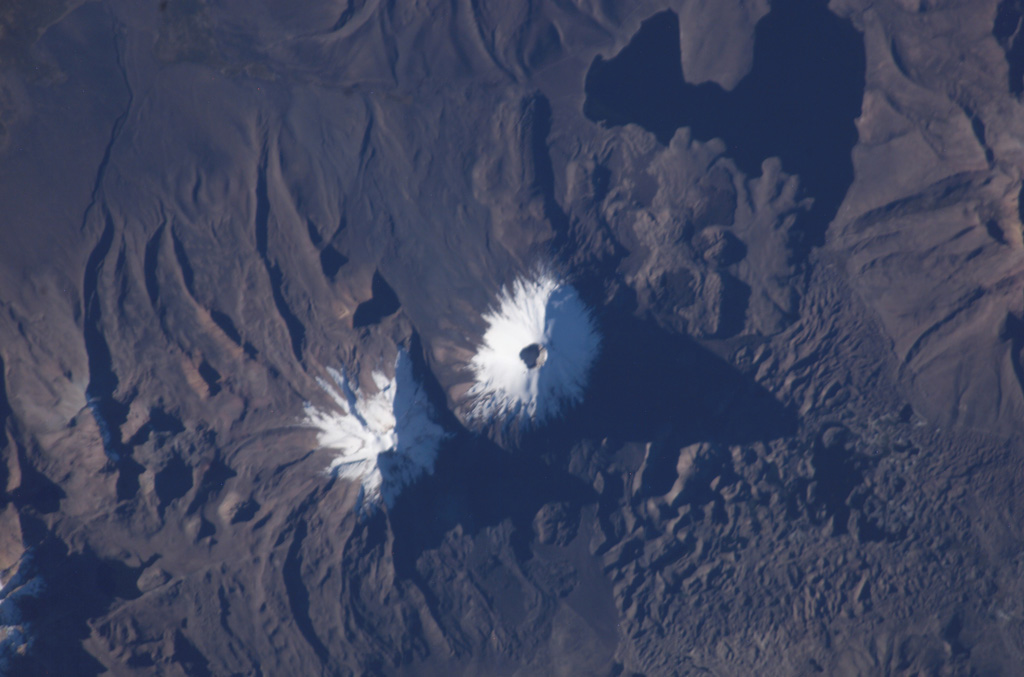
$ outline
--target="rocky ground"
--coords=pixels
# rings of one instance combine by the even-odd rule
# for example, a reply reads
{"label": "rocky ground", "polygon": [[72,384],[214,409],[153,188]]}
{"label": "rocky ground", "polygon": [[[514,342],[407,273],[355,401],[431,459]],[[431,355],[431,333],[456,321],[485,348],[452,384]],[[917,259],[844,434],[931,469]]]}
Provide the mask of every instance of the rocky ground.
{"label": "rocky ground", "polygon": [[[1019,0],[807,0],[455,3],[50,0],[0,7],[0,615],[0,670],[13,675],[477,675],[1022,674],[1024,659],[1024,545],[1021,514],[1024,319],[1021,186],[1024,179],[1024,3]],[[591,307],[604,340],[583,402],[553,423],[515,439],[469,431],[464,419],[471,361],[500,288],[540,264],[558,269]],[[339,368],[367,389],[405,347],[446,435],[434,470],[377,511],[357,511],[360,485],[325,473],[335,456],[303,422],[305,407],[326,403],[319,380]]]}

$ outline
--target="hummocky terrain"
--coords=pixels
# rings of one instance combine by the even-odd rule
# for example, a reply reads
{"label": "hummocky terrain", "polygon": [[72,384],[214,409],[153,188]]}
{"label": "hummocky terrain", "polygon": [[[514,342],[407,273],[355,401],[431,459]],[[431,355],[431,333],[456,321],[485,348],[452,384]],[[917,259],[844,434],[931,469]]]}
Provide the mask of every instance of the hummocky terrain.
{"label": "hummocky terrain", "polygon": [[[1024,675],[1024,201],[1024,2],[1017,0],[471,0],[410,2],[379,0],[14,0],[0,4],[0,674],[23,675]],[[476,356],[502,290],[539,267],[557,272],[589,308],[601,342],[582,400],[522,434],[506,436],[470,421]],[[305,412],[346,412],[331,382],[368,401],[393,378],[400,354],[422,400],[411,405],[438,446],[376,510],[362,510],[364,486],[343,473]],[[403,424],[397,406],[370,440],[383,448]],[[538,343],[526,366],[548,358]]]}

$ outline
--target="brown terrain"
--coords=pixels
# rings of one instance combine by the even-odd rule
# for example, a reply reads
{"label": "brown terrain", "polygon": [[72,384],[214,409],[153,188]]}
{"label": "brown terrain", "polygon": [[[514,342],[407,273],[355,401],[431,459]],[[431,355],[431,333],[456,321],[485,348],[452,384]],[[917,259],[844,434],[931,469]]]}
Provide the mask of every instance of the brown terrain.
{"label": "brown terrain", "polygon": [[[0,672],[12,675],[1024,675],[1024,203],[1024,0],[587,0],[471,1],[13,0],[0,4],[0,626]],[[513,441],[466,430],[462,407],[485,312],[504,283],[539,264],[557,265],[589,304],[605,338],[584,402],[559,420]],[[304,404],[326,398],[316,379],[342,366],[364,383],[406,346],[448,436],[432,474],[406,488],[394,505],[364,515],[355,509],[359,485],[324,474],[334,455],[303,422]]]}

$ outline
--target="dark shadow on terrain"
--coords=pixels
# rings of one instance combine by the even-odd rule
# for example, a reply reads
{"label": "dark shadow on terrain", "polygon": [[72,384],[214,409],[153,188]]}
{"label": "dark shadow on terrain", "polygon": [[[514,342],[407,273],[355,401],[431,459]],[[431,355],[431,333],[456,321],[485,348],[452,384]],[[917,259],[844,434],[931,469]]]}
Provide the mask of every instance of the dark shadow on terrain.
{"label": "dark shadow on terrain", "polygon": [[243,341],[242,337],[236,326],[230,316],[220,311],[210,309],[209,313],[212,321],[218,326],[233,343],[242,348],[244,353],[251,358],[255,358],[258,354],[256,348],[248,341]]}
{"label": "dark shadow on terrain", "polygon": [[[422,551],[436,548],[456,524],[470,534],[510,519],[515,527],[513,545],[518,556],[528,559],[534,514],[546,503],[563,502],[574,510],[599,499],[594,489],[563,468],[549,462],[534,450],[540,448],[567,449],[582,439],[639,442],[658,440],[646,465],[652,491],[670,488],[675,479],[679,448],[699,440],[735,444],[779,438],[795,432],[798,418],[755,382],[685,336],[673,334],[632,316],[631,307],[607,310],[600,323],[605,339],[583,404],[551,424],[521,437],[516,451],[508,452],[484,437],[460,432],[442,449],[434,473],[404,489],[389,514],[393,531],[396,568],[400,575],[415,576],[415,562]],[[426,367],[418,340],[413,347],[414,369],[447,430],[464,430],[447,408],[443,391]],[[581,295],[595,307],[602,278],[596,276],[591,284],[580,280]]]}
{"label": "dark shadow on terrain", "polygon": [[751,295],[751,287],[741,280],[723,271],[720,275],[722,286],[722,305],[717,330],[714,336],[722,338],[734,336],[742,332],[746,324],[747,312]]}
{"label": "dark shadow on terrain", "polygon": [[[96,578],[96,586],[99,591],[110,598],[131,600],[136,599],[142,594],[137,585],[138,579],[145,567],[130,567],[124,561],[111,559],[107,560],[97,559]],[[154,557],[152,561],[158,559]]]}
{"label": "dark shadow on terrain", "polygon": [[[321,269],[325,277],[334,282],[337,274],[341,267],[347,263],[349,259],[345,256],[330,242],[325,243],[313,222],[307,220],[307,231],[309,235],[311,244],[318,250]],[[346,221],[343,216],[333,237],[346,228]]]}
{"label": "dark shadow on terrain", "polygon": [[[728,486],[740,479],[735,471],[730,451],[726,447],[715,445],[694,459],[694,465],[681,490],[672,503],[672,509],[687,503],[695,519],[703,519],[706,506],[710,505],[713,518],[721,522],[726,522],[725,503],[720,491],[723,486]],[[648,497],[665,496],[677,480],[676,466],[679,458],[679,449],[674,444],[662,449],[653,445],[641,476],[641,488],[633,502],[638,502]],[[712,481],[718,480],[717,490],[712,488]]]}
{"label": "dark shadow on terrain", "polygon": [[195,273],[183,245],[181,241],[172,229],[171,234],[173,251],[182,274],[183,282],[189,295],[195,298],[195,290],[194,281]]}
{"label": "dark shadow on terrain", "polygon": [[175,632],[173,643],[173,659],[181,665],[185,673],[191,677],[210,677],[214,674],[210,671],[208,661],[192,642],[178,628]]}
{"label": "dark shadow on terrain", "polygon": [[439,546],[447,533],[460,524],[466,533],[473,534],[511,518],[514,526],[513,547],[518,557],[526,559],[530,556],[529,545],[533,538],[532,521],[537,511],[548,502],[563,502],[574,508],[597,501],[597,495],[591,487],[563,469],[551,465],[534,453],[521,450],[515,453],[505,451],[484,437],[466,432],[447,406],[444,391],[426,365],[420,340],[415,335],[408,351],[413,360],[414,377],[422,385],[434,407],[436,419],[448,431],[459,431],[442,446],[433,474],[414,483],[402,491],[388,515],[394,537],[394,557],[397,576],[417,578],[415,563],[422,552]]}
{"label": "dark shadow on terrain", "polygon": [[[13,412],[10,406],[9,398],[7,393],[5,364],[1,355],[0,357],[0,452],[6,451],[8,447],[7,422],[11,417]],[[8,480],[9,471],[6,464],[0,464],[0,487],[9,487]]]}
{"label": "dark shadow on terrain", "polygon": [[601,353],[594,365],[586,398],[582,406],[566,416],[564,424],[572,434],[597,439],[608,437],[621,441],[645,441],[668,438],[680,446],[700,441],[740,444],[784,437],[795,432],[798,420],[795,413],[783,406],[766,390],[723,360],[684,335],[672,333],[623,311],[609,311],[601,320],[604,340]]}
{"label": "dark shadow on terrain", "polygon": [[90,255],[86,265],[83,287],[83,295],[85,307],[83,332],[88,361],[90,379],[85,391],[89,405],[97,420],[108,454],[113,457],[124,455],[126,451],[120,438],[119,429],[127,418],[128,406],[115,399],[114,393],[118,385],[118,379],[113,369],[112,358],[101,324],[101,309],[98,290],[98,280],[104,261],[112,247],[114,231],[112,220],[108,214],[105,227],[100,239]]}
{"label": "dark shadow on terrain", "polygon": [[382,320],[398,311],[400,307],[400,302],[395,292],[379,272],[375,272],[372,279],[371,288],[372,297],[358,306],[353,315],[353,328],[359,328],[378,323]]}
{"label": "dark shadow on terrain", "polygon": [[759,176],[764,159],[779,156],[786,172],[797,174],[808,195],[814,198],[813,207],[797,222],[791,247],[795,261],[803,258],[811,247],[823,244],[825,232],[853,180],[851,153],[858,137],[854,121],[859,115],[864,88],[865,52],[861,35],[848,23],[830,12],[823,0],[778,0],[756,27],[753,67],[735,89],[727,92],[715,83],[692,85],[685,80],[681,63],[678,16],[669,9],[647,19],[631,42],[613,59],[596,58],[586,77],[584,113],[589,119],[613,125],[636,123],[653,133],[662,144],[668,144],[678,127],[690,127],[694,138],[705,141],[718,137],[726,142],[729,155],[748,176]]}
{"label": "dark shadow on terrain", "polygon": [[1000,337],[1003,341],[1010,341],[1010,354],[1012,367],[1019,387],[1024,391],[1024,363],[1022,359],[1024,355],[1024,319],[1012,313],[1008,313],[1003,326]]}
{"label": "dark shadow on terrain", "polygon": [[973,132],[979,144],[984,150],[986,161],[991,165],[994,161],[994,154],[987,142],[986,128],[984,122],[973,110],[968,107],[963,108],[965,114],[969,118]]}
{"label": "dark shadow on terrain", "polygon": [[210,310],[210,315],[212,320],[228,337],[232,342],[241,347],[242,345],[242,339],[240,334],[230,316],[222,312],[215,310]]}
{"label": "dark shadow on terrain", "polygon": [[211,497],[216,495],[225,488],[227,481],[237,475],[236,471],[227,465],[219,458],[215,458],[205,464],[199,484],[194,496],[187,509],[186,514],[193,514],[205,505]]}
{"label": "dark shadow on terrain", "polygon": [[54,513],[60,509],[60,501],[67,496],[61,487],[37,470],[29,460],[23,449],[17,446],[10,452],[17,455],[17,463],[21,476],[19,485],[11,493],[9,498],[18,509],[30,507],[42,514]]}
{"label": "dark shadow on terrain", "polygon": [[548,143],[548,139],[552,126],[552,111],[550,103],[547,98],[540,94],[536,94],[527,101],[527,112],[530,123],[530,147],[534,172],[534,184],[531,189],[542,194],[544,214],[555,231],[555,239],[551,246],[556,249],[560,249],[566,244],[569,231],[569,219],[562,208],[556,196],[555,176]]}
{"label": "dark shadow on terrain", "polygon": [[116,484],[116,496],[119,501],[130,500],[135,497],[140,488],[140,483],[139,478],[146,468],[133,459],[124,457],[117,463],[118,473]]}
{"label": "dark shadow on terrain", "polygon": [[292,616],[300,632],[313,649],[321,663],[327,663],[329,656],[329,651],[317,635],[309,614],[309,593],[301,578],[302,555],[302,543],[307,534],[307,526],[304,519],[299,519],[296,525],[292,539],[282,569],[282,575]]}
{"label": "dark shadow on terrain", "polygon": [[[21,598],[19,607],[24,619],[31,627],[32,650],[14,665],[12,674],[28,676],[43,675],[60,675],[89,677],[106,673],[107,669],[83,648],[83,642],[94,633],[89,620],[105,613],[116,600],[131,600],[141,596],[136,581],[145,568],[157,558],[134,568],[121,561],[101,558],[90,550],[71,552],[65,544],[48,533],[45,526],[34,518],[22,515],[23,533],[35,535],[27,543],[29,549],[26,576],[42,579],[43,587],[37,596]],[[109,630],[97,628],[101,635]]]}
{"label": "dark shadow on terrain", "polygon": [[841,441],[828,443],[819,436],[812,448],[811,464],[813,469],[814,486],[810,488],[808,480],[798,480],[796,484],[812,505],[816,504],[824,513],[824,519],[833,518],[833,534],[842,534],[847,533],[850,514],[849,498],[856,488],[864,482],[864,472],[863,463],[853,451]]}
{"label": "dark shadow on terrain", "polygon": [[153,434],[165,433],[173,435],[184,431],[185,427],[180,418],[167,412],[159,407],[151,407],[149,414],[149,418],[128,441],[128,446],[136,446],[143,443]]}
{"label": "dark shadow on terrain", "polygon": [[348,258],[343,255],[332,244],[328,244],[321,250],[319,255],[323,274],[333,282],[340,268],[348,262]]}
{"label": "dark shadow on terrain", "polygon": [[[676,468],[680,448],[698,442],[710,442],[725,446],[782,438],[796,433],[799,417],[753,380],[687,336],[664,329],[652,320],[637,319],[637,300],[632,293],[625,292],[603,307],[597,319],[603,341],[601,352],[592,369],[584,402],[536,434],[565,447],[580,439],[609,439],[613,445],[626,442],[651,443],[645,465],[640,494],[644,496],[664,495],[678,478]],[[576,280],[574,284],[588,306],[601,307],[605,281],[614,274],[609,265],[604,270]],[[731,460],[714,458],[703,460],[711,477],[730,475]],[[697,472],[687,492],[700,494],[701,473]],[[705,496],[691,496],[696,505]],[[529,434],[523,443],[530,444]]]}
{"label": "dark shadow on terrain", "polygon": [[87,403],[96,420],[107,455],[111,460],[118,473],[116,488],[118,500],[128,500],[135,496],[139,488],[139,478],[144,468],[131,458],[132,448],[121,437],[121,426],[126,422],[129,407],[116,398],[115,393],[119,382],[113,367],[112,355],[103,331],[101,307],[98,286],[99,274],[112,247],[115,228],[111,217],[108,212],[105,216],[105,227],[100,239],[87,260],[83,283],[83,298],[85,308],[83,326],[83,337],[87,354],[90,379],[86,389]]}
{"label": "dark shadow on terrain", "polygon": [[[605,337],[604,350],[594,366],[586,399],[581,406],[551,428],[550,434],[564,437],[566,443],[575,438],[610,439],[613,444],[625,442],[651,442],[637,494],[638,498],[665,495],[676,481],[680,448],[700,441],[730,445],[769,440],[794,434],[799,418],[754,381],[685,336],[672,334],[653,324],[628,316],[618,316],[604,321]],[[732,476],[730,459],[716,456],[702,461],[679,500],[700,506],[719,498],[709,485],[711,478]]]}
{"label": "dark shadow on terrain", "polygon": [[175,454],[162,469],[154,475],[154,489],[159,502],[158,510],[161,515],[168,504],[177,499],[185,496],[191,489],[193,485],[193,476],[191,467],[184,462],[181,457]]}
{"label": "dark shadow on terrain", "polygon": [[159,288],[157,276],[157,265],[159,252],[162,240],[163,233],[165,226],[161,225],[149,240],[145,247],[144,258],[144,275],[145,285],[150,302],[152,306],[156,307],[159,293]]}
{"label": "dark shadow on terrain", "polygon": [[220,392],[221,388],[220,384],[221,376],[220,372],[213,367],[208,361],[203,360],[198,367],[199,374],[206,384],[211,397],[216,395]]}
{"label": "dark shadow on terrain", "polygon": [[[871,468],[877,464],[878,457],[858,452],[852,436],[846,428],[839,424],[828,424],[817,436],[811,448],[810,462],[812,473],[811,478],[797,478],[787,489],[787,511],[789,519],[798,520],[805,515],[814,524],[823,526],[831,522],[831,535],[838,536],[849,534],[861,543],[876,542],[898,542],[906,537],[908,526],[904,520],[891,518],[900,511],[895,507],[887,504],[865,480]],[[905,482],[898,478],[891,489],[898,494]],[[908,445],[901,448],[893,446],[895,451],[914,453]]]}
{"label": "dark shadow on terrain", "polygon": [[261,504],[254,500],[248,499],[239,505],[239,506],[232,516],[230,522],[232,524],[236,524],[246,522],[252,519],[260,511]]}
{"label": "dark shadow on terrain", "polygon": [[1019,97],[1024,91],[1024,38],[1021,34],[1022,20],[1024,16],[1024,0],[1002,0],[998,6],[993,26],[992,33],[1004,51],[1008,67],[1008,91]]}
{"label": "dark shadow on terrain", "polygon": [[278,263],[269,257],[268,244],[268,231],[270,215],[270,205],[267,185],[265,156],[259,169],[255,191],[256,200],[255,231],[256,249],[267,272],[275,305],[288,333],[293,353],[297,362],[303,363],[303,350],[305,343],[305,327],[289,306],[284,291],[284,275]]}
{"label": "dark shadow on terrain", "polygon": [[521,561],[530,557],[529,545],[533,538],[532,523],[537,511],[545,504],[555,502],[566,503],[572,511],[598,500],[596,492],[576,476],[546,462],[536,454],[522,449],[514,453],[503,450],[482,436],[462,432],[445,445],[432,475],[404,489],[389,513],[394,539],[394,554],[396,574],[406,577],[416,577],[416,560],[423,551],[437,548],[449,532],[458,524],[469,535],[511,519],[514,528],[512,547]]}

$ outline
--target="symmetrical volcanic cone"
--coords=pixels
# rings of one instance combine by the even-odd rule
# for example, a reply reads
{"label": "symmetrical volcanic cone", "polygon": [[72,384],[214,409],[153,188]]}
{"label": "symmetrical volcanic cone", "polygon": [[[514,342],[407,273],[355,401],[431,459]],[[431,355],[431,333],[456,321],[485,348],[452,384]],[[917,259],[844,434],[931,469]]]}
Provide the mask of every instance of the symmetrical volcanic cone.
{"label": "symmetrical volcanic cone", "polygon": [[582,399],[591,366],[600,349],[600,340],[591,314],[575,290],[553,274],[542,273],[530,278],[521,278],[502,290],[496,306],[483,317],[489,326],[470,365],[476,381],[467,393],[470,399],[469,422],[482,426],[496,422],[505,428],[524,428],[543,423]]}

